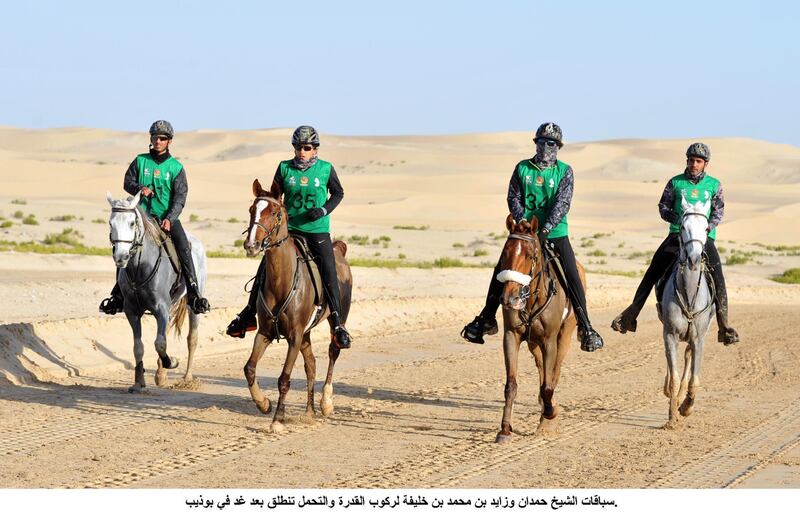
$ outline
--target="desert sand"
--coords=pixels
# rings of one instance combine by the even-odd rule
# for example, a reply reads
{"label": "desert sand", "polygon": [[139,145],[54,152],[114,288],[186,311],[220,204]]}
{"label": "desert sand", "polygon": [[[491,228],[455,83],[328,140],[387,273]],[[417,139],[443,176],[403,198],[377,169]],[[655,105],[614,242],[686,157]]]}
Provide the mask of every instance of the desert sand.
{"label": "desert sand", "polygon": [[[148,391],[137,396],[126,392],[133,379],[131,333],[124,315],[100,316],[96,307],[113,285],[105,194],[121,197],[123,172],[136,154],[146,151],[147,134],[80,128],[34,130],[0,127],[0,217],[12,224],[0,230],[0,300],[0,487],[384,487],[485,488],[566,487],[645,488],[800,487],[800,380],[796,333],[800,317],[800,286],[776,283],[769,277],[800,265],[800,148],[749,139],[692,137],[678,140],[626,140],[567,143],[558,156],[575,168],[576,189],[569,221],[572,245],[588,272],[588,299],[593,322],[605,339],[605,348],[593,354],[582,353],[574,339],[556,395],[563,410],[558,436],[538,436],[537,374],[531,357],[523,353],[513,441],[501,447],[493,443],[502,413],[504,374],[500,336],[491,336],[483,346],[461,340],[459,329],[480,310],[493,265],[505,239],[506,187],[515,163],[533,153],[530,133],[384,137],[323,135],[320,156],[336,165],[346,197],[333,216],[332,233],[349,241],[348,258],[420,262],[451,257],[470,268],[353,267],[354,301],[348,325],[355,343],[337,362],[333,416],[304,419],[305,379],[301,361],[293,370],[286,434],[269,433],[270,416],[261,415],[250,398],[242,370],[253,341],[225,337],[224,327],[247,300],[242,288],[258,266],[255,260],[237,257],[255,177],[268,184],[279,160],[291,157],[290,129],[239,131],[203,130],[177,134],[171,150],[186,166],[191,193],[181,221],[221,258],[210,258],[207,296],[215,310],[201,319],[195,386],[154,387],[154,324],[147,319],[144,333]],[[709,331],[697,407],[678,431],[663,430],[668,404],[660,390],[665,368],[661,330],[651,298],[635,334],[619,335],[608,328],[612,317],[626,306],[652,253],[667,231],[655,207],[666,180],[682,171],[684,149],[695,140],[705,141],[713,151],[709,172],[723,182],[727,205],[717,241],[725,261],[740,255],[746,263],[725,266],[732,316],[743,342],[727,348],[715,342],[716,324]],[[13,243],[38,241],[71,227],[85,245],[109,249],[106,256],[15,252]],[[272,343],[259,366],[258,381],[274,403],[286,343]],[[317,360],[317,400],[327,361],[327,332],[319,329],[311,335]],[[185,359],[186,344],[170,335],[169,353]],[[34,215],[39,225],[23,224],[16,211]],[[181,368],[170,373],[170,384],[180,380]]]}

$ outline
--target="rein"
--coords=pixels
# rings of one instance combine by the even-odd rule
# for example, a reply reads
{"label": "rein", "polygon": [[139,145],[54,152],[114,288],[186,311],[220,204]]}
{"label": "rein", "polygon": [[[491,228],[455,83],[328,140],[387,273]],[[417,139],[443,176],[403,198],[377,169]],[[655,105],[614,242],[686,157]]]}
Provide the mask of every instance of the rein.
{"label": "rein", "polygon": [[136,218],[134,233],[134,237],[132,240],[118,239],[113,239],[110,231],[109,235],[109,239],[113,247],[118,243],[131,243],[131,256],[136,255],[136,261],[135,272],[131,273],[131,270],[127,267],[124,268],[131,289],[137,297],[137,303],[139,302],[138,297],[138,291],[146,286],[151,282],[159,268],[163,255],[163,248],[160,244],[156,243],[159,253],[155,264],[153,268],[143,281],[138,281],[141,264],[141,252],[139,251],[144,245],[145,234],[146,232],[143,228],[144,223],[139,224],[143,217],[137,208],[112,208],[112,213],[134,213]]}
{"label": "rein", "polygon": [[[709,301],[703,309],[693,311],[690,307],[697,298],[703,278],[708,270],[705,259],[702,260],[698,280],[691,303],[689,302],[688,295],[685,291],[687,286],[680,286],[682,276],[686,269],[687,258],[684,251],[687,244],[694,242],[698,243],[703,247],[705,243],[699,239],[691,239],[685,242],[681,231],[678,236],[681,244],[681,257],[679,260],[678,274],[674,283],[675,297],[682,312],[691,325],[694,319],[708,310],[714,302],[715,296],[715,287],[712,279],[708,279],[709,295],[710,293]],[[682,226],[686,216],[698,216],[702,217],[708,221],[708,217],[705,214],[697,212],[688,212],[683,214],[682,219]]]}
{"label": "rein", "polygon": [[[243,234],[248,234],[254,226],[260,228],[266,232],[266,236],[261,241],[259,245],[259,252],[265,251],[274,248],[278,247],[282,244],[290,237],[287,231],[287,236],[274,242],[270,242],[273,236],[279,229],[281,225],[283,216],[283,212],[282,210],[278,212],[275,223],[271,229],[267,228],[253,217],[253,221]],[[255,199],[255,203],[262,200],[273,203],[277,203],[277,201],[270,197],[260,196]]]}
{"label": "rein", "polygon": [[[515,326],[514,329],[525,328],[530,343],[533,322],[548,308],[557,290],[554,280],[550,273],[550,262],[554,258],[551,256],[542,262],[543,264],[536,276],[532,276],[536,261],[532,261],[530,272],[528,276],[531,277],[531,283],[520,288],[520,298],[527,301],[531,297],[538,297],[545,273],[545,268],[548,270],[546,275],[549,280],[546,298],[543,304],[531,313],[528,312],[528,308],[519,309],[521,323]],[[507,239],[521,240],[534,244],[538,239],[526,234],[516,233],[511,233]],[[531,294],[531,285],[535,283],[536,288]],[[542,249],[542,254],[544,258],[544,249]]]}

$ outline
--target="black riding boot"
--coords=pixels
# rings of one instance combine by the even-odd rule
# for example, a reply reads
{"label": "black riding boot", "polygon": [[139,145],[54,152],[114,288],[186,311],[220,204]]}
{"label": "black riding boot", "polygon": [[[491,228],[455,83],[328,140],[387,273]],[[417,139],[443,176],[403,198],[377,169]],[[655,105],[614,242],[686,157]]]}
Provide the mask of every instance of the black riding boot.
{"label": "black riding boot", "polygon": [[266,261],[262,259],[259,264],[256,275],[254,278],[247,305],[229,324],[226,331],[226,335],[243,339],[248,331],[257,330],[257,297],[263,284],[263,279]]}
{"label": "black riding boot", "polygon": [[115,283],[109,297],[103,300],[99,307],[100,312],[112,315],[122,311],[124,307],[123,298],[119,284]]}
{"label": "black riding boot", "polygon": [[461,336],[467,341],[478,344],[484,344],[483,335],[495,335],[498,331],[498,324],[496,318],[496,314],[499,307],[503,288],[503,284],[495,278],[499,272],[500,264],[499,260],[493,272],[486,299],[486,303],[481,313],[462,329]]}
{"label": "black riding boot", "polygon": [[705,249],[708,260],[709,271],[712,277],[715,287],[715,295],[716,317],[718,325],[718,341],[726,346],[740,341],[737,331],[728,324],[728,299],[726,286],[718,253],[712,239],[708,239]]}
{"label": "black riding boot", "polygon": [[202,297],[197,283],[196,276],[189,243],[180,221],[175,221],[172,225],[170,233],[181,263],[184,276],[187,283],[187,288],[188,304],[191,310],[196,314],[206,313],[211,309],[207,299]]}
{"label": "black riding boot", "polygon": [[653,288],[669,269],[679,254],[679,243],[678,234],[669,234],[656,251],[635,293],[632,303],[612,321],[611,328],[616,331],[624,334],[628,332],[637,332],[637,319]]}

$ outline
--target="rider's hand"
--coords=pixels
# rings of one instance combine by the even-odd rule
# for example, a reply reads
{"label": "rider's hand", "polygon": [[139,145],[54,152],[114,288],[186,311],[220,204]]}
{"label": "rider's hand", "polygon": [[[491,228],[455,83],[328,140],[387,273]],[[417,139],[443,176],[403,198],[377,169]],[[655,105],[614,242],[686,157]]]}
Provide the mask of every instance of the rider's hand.
{"label": "rider's hand", "polygon": [[167,232],[169,232],[171,229],[171,224],[169,220],[168,219],[164,219],[160,225],[163,230]]}
{"label": "rider's hand", "polygon": [[314,208],[310,210],[309,210],[307,214],[308,214],[308,219],[311,221],[315,221],[326,215],[326,212],[324,208]]}
{"label": "rider's hand", "polygon": [[142,196],[147,197],[152,197],[154,194],[154,192],[150,189],[147,187],[143,187],[141,190],[141,192]]}
{"label": "rider's hand", "polygon": [[551,230],[543,227],[543,228],[539,230],[538,235],[542,248],[546,247],[548,236]]}

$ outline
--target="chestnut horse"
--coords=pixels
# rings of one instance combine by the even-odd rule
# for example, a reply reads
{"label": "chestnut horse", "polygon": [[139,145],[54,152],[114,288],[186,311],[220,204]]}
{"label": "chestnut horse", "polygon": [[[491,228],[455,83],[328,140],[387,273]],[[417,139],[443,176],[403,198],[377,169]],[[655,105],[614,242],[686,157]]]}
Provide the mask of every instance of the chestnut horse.
{"label": "chestnut horse", "polygon": [[[288,350],[278,382],[279,397],[271,428],[272,433],[284,431],[285,398],[290,386],[291,373],[299,352],[303,356],[307,381],[307,395],[306,417],[313,419],[315,415],[314,400],[314,388],[316,364],[310,341],[310,330],[329,315],[329,308],[322,301],[324,308],[320,312],[315,305],[315,290],[308,268],[296,247],[294,239],[289,233],[287,212],[283,203],[271,192],[264,190],[257,179],[253,184],[253,192],[256,197],[250,208],[250,222],[244,247],[249,257],[264,251],[265,278],[258,296],[257,310],[258,326],[251,354],[244,369],[251,396],[260,411],[265,414],[270,413],[271,403],[262,393],[256,380],[256,367],[266,348],[273,341],[285,336],[288,343]],[[350,268],[345,258],[347,244],[336,240],[333,245],[341,297],[341,322],[345,323],[349,312],[352,288],[352,278]],[[329,416],[333,411],[333,394],[332,379],[334,366],[340,352],[332,338],[328,349],[329,363],[320,406],[323,416]],[[317,289],[322,292],[321,283],[317,275]],[[334,324],[329,320],[332,334]],[[316,264],[312,266],[316,277]]]}
{"label": "chestnut horse", "polygon": [[[540,381],[539,396],[542,411],[537,432],[543,434],[553,434],[557,432],[557,417],[560,411],[554,400],[554,393],[559,379],[562,362],[569,349],[573,332],[577,325],[572,305],[556,272],[556,266],[544,254],[537,234],[538,222],[534,215],[530,221],[523,220],[517,223],[510,214],[505,223],[510,233],[502,251],[497,279],[505,284],[502,296],[504,334],[503,345],[506,371],[505,402],[500,431],[496,438],[497,444],[510,441],[512,430],[511,419],[513,404],[517,394],[517,372],[520,344],[524,339],[535,359]],[[578,263],[578,270],[582,283],[586,285],[583,267]]]}

